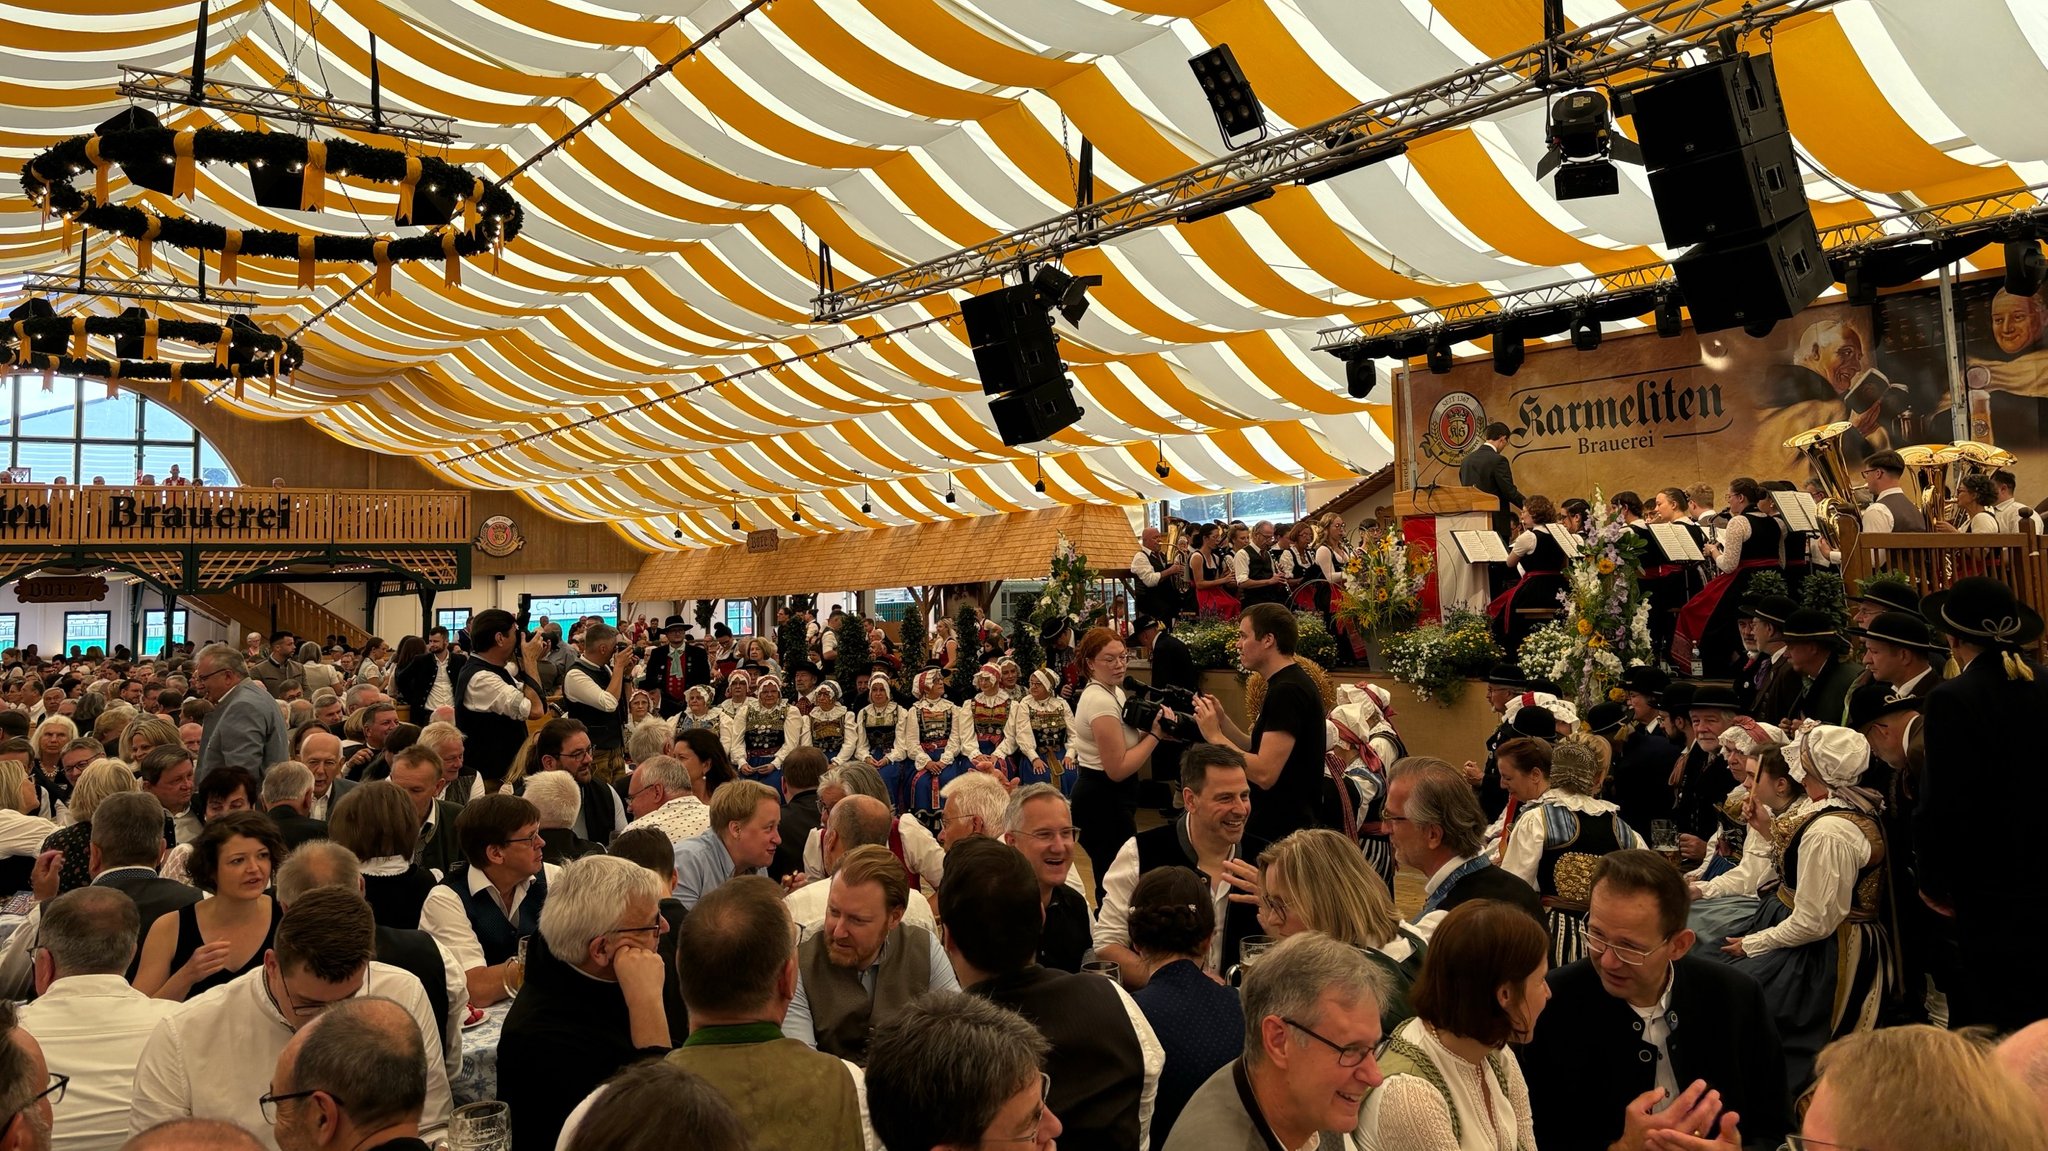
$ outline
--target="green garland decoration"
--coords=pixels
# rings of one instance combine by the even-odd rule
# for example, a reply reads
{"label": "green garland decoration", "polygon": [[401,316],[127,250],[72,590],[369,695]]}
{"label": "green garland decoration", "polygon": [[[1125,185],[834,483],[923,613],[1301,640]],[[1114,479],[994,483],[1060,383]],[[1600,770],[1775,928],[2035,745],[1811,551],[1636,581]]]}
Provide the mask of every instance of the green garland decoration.
{"label": "green garland decoration", "polygon": [[[179,132],[162,127],[75,136],[58,143],[26,163],[20,172],[23,191],[32,201],[91,228],[140,240],[149,237],[152,220],[157,225],[153,240],[189,250],[219,252],[226,245],[228,229],[222,224],[181,216],[163,216],[134,206],[103,203],[72,185],[73,178],[94,168],[87,147],[95,141],[102,162],[123,163],[129,160],[158,163],[174,155]],[[478,179],[465,168],[433,157],[371,146],[341,138],[323,140],[328,176],[348,176],[378,184],[403,185],[410,159],[420,163],[418,189],[445,188],[476,204],[479,220],[474,228],[457,232],[454,246],[459,256],[477,256],[517,237],[523,227],[523,207],[504,187]],[[287,133],[208,128],[193,131],[193,162],[302,167],[309,159],[308,139]],[[379,236],[315,234],[312,254],[315,261],[373,263]],[[243,229],[240,255],[295,260],[301,256],[299,231]],[[387,256],[392,263],[444,259],[446,254],[439,228],[420,236],[388,239]]]}
{"label": "green garland decoration", "polygon": [[[292,371],[303,365],[303,351],[296,340],[267,333],[250,326],[156,318],[158,339],[215,347],[223,340],[229,341],[231,360],[266,362],[275,359],[280,370]],[[24,338],[31,344],[50,339],[72,339],[77,331],[74,317],[51,317],[13,322],[0,320],[0,360],[13,360],[19,341]],[[126,313],[116,316],[85,316],[84,331],[89,336],[142,339],[150,317]],[[107,364],[114,361],[45,354],[31,354],[28,366],[76,374],[90,374],[101,378],[107,373],[79,373],[73,366],[83,364]],[[169,363],[162,364],[160,372],[152,376],[149,371],[158,361],[121,358],[121,378],[170,378]],[[212,376],[201,374],[214,364],[185,363],[182,377],[189,379],[219,379],[234,378],[225,367]]]}

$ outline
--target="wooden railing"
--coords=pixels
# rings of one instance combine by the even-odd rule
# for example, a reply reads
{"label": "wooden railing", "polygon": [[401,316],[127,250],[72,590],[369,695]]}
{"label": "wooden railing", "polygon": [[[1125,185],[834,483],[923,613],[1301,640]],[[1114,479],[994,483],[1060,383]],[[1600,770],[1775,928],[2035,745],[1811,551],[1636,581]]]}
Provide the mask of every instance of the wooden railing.
{"label": "wooden railing", "polygon": [[304,546],[383,544],[457,545],[470,542],[468,493],[444,491],[378,491],[289,488],[147,487],[0,485],[0,545],[71,546],[161,544]]}
{"label": "wooden railing", "polygon": [[318,639],[332,635],[345,635],[351,647],[359,647],[371,637],[360,627],[285,584],[257,582],[241,584],[222,592],[194,596],[213,613],[225,615],[237,626],[266,634],[280,628],[292,631],[295,635]]}
{"label": "wooden railing", "polygon": [[2044,540],[2026,521],[2020,533],[1979,534],[1935,533],[1872,533],[1859,536],[1844,555],[1845,585],[1851,589],[1873,574],[1886,571],[1904,574],[1922,595],[1947,588],[1966,576],[1991,576],[2013,589],[2022,603],[2048,615],[2048,555],[2043,552]]}

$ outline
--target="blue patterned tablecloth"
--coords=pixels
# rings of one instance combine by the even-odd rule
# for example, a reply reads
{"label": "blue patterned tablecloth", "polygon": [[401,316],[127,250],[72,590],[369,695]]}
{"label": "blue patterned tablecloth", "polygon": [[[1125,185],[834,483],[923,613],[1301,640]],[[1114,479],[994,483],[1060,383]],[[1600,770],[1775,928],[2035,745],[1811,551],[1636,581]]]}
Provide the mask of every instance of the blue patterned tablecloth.
{"label": "blue patterned tablecloth", "polygon": [[503,1022],[511,1006],[511,1000],[506,1000],[485,1009],[483,1022],[462,1032],[462,1066],[460,1074],[451,1081],[450,1088],[456,1106],[497,1098],[497,1055]]}

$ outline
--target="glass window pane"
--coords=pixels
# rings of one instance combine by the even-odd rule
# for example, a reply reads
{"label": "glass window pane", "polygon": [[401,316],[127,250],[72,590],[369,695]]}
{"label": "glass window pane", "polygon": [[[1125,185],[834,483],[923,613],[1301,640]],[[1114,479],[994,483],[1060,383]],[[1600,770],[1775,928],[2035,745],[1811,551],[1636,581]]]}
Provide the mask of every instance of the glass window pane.
{"label": "glass window pane", "polygon": [[138,434],[138,407],[140,397],[132,393],[118,393],[110,398],[105,396],[102,389],[87,384],[86,398],[82,404],[84,426],[81,434],[86,438],[117,439],[135,439]]}
{"label": "glass window pane", "polygon": [[98,646],[104,654],[108,647],[109,612],[66,612],[65,617],[65,628],[63,645],[66,652],[75,647],[82,649]]}
{"label": "glass window pane", "polygon": [[0,376],[0,435],[10,436],[14,434],[14,396],[17,385],[14,377]]}
{"label": "glass window pane", "polygon": [[[154,656],[160,653],[164,645],[164,613],[162,609],[145,610],[142,650],[144,655]],[[178,609],[175,614],[175,633],[172,637],[172,642],[182,643],[186,637],[188,614],[185,609]]]}
{"label": "glass window pane", "polygon": [[142,450],[142,472],[153,477],[157,483],[168,483],[171,467],[176,465],[180,479],[191,480],[195,466],[195,449],[188,445],[165,445],[146,443]]}
{"label": "glass window pane", "polygon": [[21,397],[22,421],[19,434],[51,437],[72,438],[77,435],[76,420],[77,381],[67,377],[56,377],[51,391],[44,391],[38,382],[23,389]]}
{"label": "glass window pane", "polygon": [[0,650],[16,648],[18,644],[18,623],[19,617],[17,613],[0,613]]}
{"label": "glass window pane", "polygon": [[436,609],[436,624],[447,629],[451,634],[460,632],[466,629],[472,614],[470,609],[461,608],[457,609]]}
{"label": "glass window pane", "polygon": [[177,412],[163,405],[151,401],[144,397],[142,401],[144,437],[152,441],[190,442],[197,437],[192,426]]}
{"label": "glass window pane", "polygon": [[24,441],[19,444],[15,465],[29,469],[29,481],[37,483],[54,483],[60,478],[72,483],[79,482],[76,461],[77,444],[71,442],[57,443]]}
{"label": "glass window pane", "polygon": [[79,471],[85,482],[90,482],[96,477],[103,477],[106,485],[123,486],[135,483],[138,473],[138,447],[134,442],[118,444],[82,443],[80,447],[80,460]]}
{"label": "glass window pane", "polygon": [[1174,502],[1172,509],[1172,516],[1194,523],[1221,521],[1226,518],[1226,496],[1222,494],[1186,497]]}
{"label": "glass window pane", "polygon": [[735,635],[753,635],[753,604],[747,600],[727,600],[725,604],[725,622]]}
{"label": "glass window pane", "polygon": [[233,471],[210,442],[202,440],[199,447],[200,479],[206,486],[236,486],[238,482]]}
{"label": "glass window pane", "polygon": [[1294,486],[1275,486],[1234,493],[1231,497],[1231,509],[1233,518],[1252,523],[1262,520],[1288,522],[1294,518],[1295,490]]}

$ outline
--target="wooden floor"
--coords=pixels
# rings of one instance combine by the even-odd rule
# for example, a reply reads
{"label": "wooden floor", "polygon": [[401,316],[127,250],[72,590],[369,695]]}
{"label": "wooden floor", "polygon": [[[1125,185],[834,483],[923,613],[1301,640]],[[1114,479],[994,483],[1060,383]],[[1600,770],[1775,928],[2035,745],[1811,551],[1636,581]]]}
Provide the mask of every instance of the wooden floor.
{"label": "wooden floor", "polygon": [[[1396,906],[1404,919],[1414,914],[1420,907],[1423,900],[1423,876],[1413,870],[1404,868],[1397,871],[1393,894]],[[1153,809],[1142,808],[1137,812],[1136,822],[1139,832],[1162,826],[1166,819],[1163,814]],[[1092,894],[1094,886],[1093,867],[1085,851],[1076,849],[1074,866],[1081,871],[1084,888]]]}

